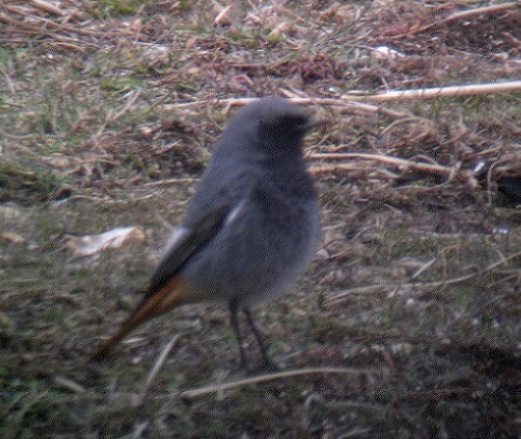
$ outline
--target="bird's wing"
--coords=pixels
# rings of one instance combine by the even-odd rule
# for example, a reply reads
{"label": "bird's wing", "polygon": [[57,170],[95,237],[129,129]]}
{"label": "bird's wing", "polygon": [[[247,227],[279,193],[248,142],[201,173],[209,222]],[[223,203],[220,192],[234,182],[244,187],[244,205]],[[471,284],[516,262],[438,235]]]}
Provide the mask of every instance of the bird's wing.
{"label": "bird's wing", "polygon": [[193,219],[189,225],[181,225],[174,233],[171,239],[171,243],[158,267],[151,278],[148,289],[137,309],[139,309],[167,283],[171,281],[196,250],[202,247],[214,237],[222,227],[230,213],[234,210],[229,204],[217,203],[202,216],[194,221]]}

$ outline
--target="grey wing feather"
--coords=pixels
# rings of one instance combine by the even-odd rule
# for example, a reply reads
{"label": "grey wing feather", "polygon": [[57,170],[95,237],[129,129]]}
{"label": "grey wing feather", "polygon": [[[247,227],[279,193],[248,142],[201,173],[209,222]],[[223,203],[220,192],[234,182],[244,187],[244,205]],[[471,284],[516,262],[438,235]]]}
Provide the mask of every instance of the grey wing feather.
{"label": "grey wing feather", "polygon": [[191,221],[190,225],[183,234],[166,253],[155,272],[151,278],[148,290],[143,300],[144,303],[159,290],[164,285],[177,274],[182,267],[194,253],[198,249],[213,238],[218,232],[222,226],[226,218],[230,208],[228,205],[222,204],[215,207],[204,216],[195,221]]}

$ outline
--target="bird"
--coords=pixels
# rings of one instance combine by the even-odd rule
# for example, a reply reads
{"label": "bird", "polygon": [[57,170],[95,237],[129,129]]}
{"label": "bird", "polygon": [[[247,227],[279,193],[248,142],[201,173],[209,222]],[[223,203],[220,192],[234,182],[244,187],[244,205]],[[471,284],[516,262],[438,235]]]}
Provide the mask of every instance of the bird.
{"label": "bird", "polygon": [[133,312],[113,335],[102,343],[90,359],[97,360],[105,358],[117,343],[142,323],[185,304],[200,302],[221,302],[228,306],[230,313],[230,325],[235,333],[240,355],[240,368],[249,369],[238,317],[241,310],[257,342],[264,366],[268,369],[277,369],[269,355],[265,342],[253,319],[251,308],[265,301],[277,299],[305,271],[315,252],[320,234],[319,201],[312,179],[306,168],[303,151],[303,140],[306,133],[317,124],[304,110],[284,97],[261,97],[240,109],[231,119],[220,137],[194,194],[189,202],[184,218],[168,239],[161,261],[151,278],[144,296]]}

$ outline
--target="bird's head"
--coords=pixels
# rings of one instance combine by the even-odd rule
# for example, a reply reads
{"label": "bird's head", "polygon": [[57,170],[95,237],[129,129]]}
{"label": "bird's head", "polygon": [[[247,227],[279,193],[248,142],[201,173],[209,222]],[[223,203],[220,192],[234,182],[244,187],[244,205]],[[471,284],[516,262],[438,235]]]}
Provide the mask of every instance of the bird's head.
{"label": "bird's head", "polygon": [[283,98],[277,97],[266,97],[244,107],[231,119],[224,136],[230,135],[234,137],[239,135],[243,138],[248,140],[249,145],[267,152],[274,154],[284,153],[285,151],[300,150],[302,145],[302,139],[309,129],[317,125],[306,114],[303,108],[298,106]]}

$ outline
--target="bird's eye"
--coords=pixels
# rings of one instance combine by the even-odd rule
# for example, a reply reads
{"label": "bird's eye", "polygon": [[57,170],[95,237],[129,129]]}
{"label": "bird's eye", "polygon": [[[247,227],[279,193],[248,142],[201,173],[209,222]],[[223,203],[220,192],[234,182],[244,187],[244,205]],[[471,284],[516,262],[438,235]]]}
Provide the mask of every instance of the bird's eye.
{"label": "bird's eye", "polygon": [[289,121],[294,128],[295,130],[304,132],[308,130],[310,127],[310,122],[309,118],[304,115],[296,115],[291,117]]}

